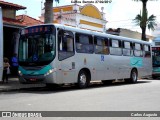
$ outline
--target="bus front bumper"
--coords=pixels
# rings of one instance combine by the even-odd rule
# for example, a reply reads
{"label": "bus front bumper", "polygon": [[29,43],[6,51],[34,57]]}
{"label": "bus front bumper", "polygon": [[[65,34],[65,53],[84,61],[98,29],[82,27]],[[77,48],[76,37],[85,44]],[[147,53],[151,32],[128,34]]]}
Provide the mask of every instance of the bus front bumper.
{"label": "bus front bumper", "polygon": [[55,83],[56,78],[55,80],[55,74],[53,73],[46,76],[42,75],[19,75],[19,82],[22,83],[27,83],[25,84],[30,83]]}

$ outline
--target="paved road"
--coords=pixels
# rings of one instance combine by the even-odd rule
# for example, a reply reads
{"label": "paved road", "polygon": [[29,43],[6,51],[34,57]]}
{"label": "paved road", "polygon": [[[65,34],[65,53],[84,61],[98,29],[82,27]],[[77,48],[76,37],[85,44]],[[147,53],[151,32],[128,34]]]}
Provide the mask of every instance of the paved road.
{"label": "paved road", "polygon": [[[28,88],[6,92],[1,92],[0,95],[0,111],[159,111],[160,109],[159,100],[160,102],[160,80],[141,80],[136,84],[115,83],[110,85],[109,86],[101,84],[94,84],[89,87],[90,88],[84,89],[78,89],[74,86],[69,87],[67,86],[55,89],[49,89],[44,87]],[[60,118],[63,119],[65,118]]]}

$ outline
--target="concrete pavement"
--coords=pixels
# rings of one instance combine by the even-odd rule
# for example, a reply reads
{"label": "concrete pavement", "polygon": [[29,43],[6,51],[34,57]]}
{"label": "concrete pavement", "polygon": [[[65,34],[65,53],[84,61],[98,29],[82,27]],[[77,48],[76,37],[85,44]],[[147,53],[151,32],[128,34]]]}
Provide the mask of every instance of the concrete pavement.
{"label": "concrete pavement", "polygon": [[43,87],[46,85],[44,84],[20,84],[18,80],[18,77],[9,77],[8,82],[9,83],[4,82],[3,84],[1,79],[0,84],[0,92],[2,92],[16,90],[24,88],[37,87]]}

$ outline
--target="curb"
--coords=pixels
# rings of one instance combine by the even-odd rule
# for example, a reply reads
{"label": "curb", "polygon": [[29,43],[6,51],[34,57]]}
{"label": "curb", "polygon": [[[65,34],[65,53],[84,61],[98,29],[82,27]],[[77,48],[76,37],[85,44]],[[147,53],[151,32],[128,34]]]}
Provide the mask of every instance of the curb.
{"label": "curb", "polygon": [[18,90],[30,88],[34,88],[35,86],[35,88],[40,87],[45,87],[45,84],[23,84],[19,83],[18,79],[16,78],[11,79],[13,78],[9,79],[8,83],[1,83],[1,80],[0,83],[0,92],[16,91]]}

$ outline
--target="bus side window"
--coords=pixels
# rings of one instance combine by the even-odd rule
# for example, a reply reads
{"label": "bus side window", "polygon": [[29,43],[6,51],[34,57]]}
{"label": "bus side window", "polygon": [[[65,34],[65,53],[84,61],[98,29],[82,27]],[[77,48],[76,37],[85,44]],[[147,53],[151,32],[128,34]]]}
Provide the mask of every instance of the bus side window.
{"label": "bus side window", "polygon": [[149,58],[151,57],[151,54],[150,47],[151,46],[147,45],[142,46],[144,47],[144,57]]}
{"label": "bus side window", "polygon": [[134,56],[139,57],[143,57],[142,49],[142,45],[138,43],[134,43]]}
{"label": "bus side window", "polygon": [[76,33],[76,51],[79,53],[93,53],[94,49],[93,44],[93,39],[91,35],[84,34],[80,33]]}
{"label": "bus side window", "polygon": [[99,37],[94,37],[95,51],[96,54],[109,54],[108,43],[108,39],[107,38]]}
{"label": "bus side window", "polygon": [[131,43],[127,41],[124,41],[123,44],[123,55],[126,56],[131,56]]}
{"label": "bus side window", "polygon": [[74,37],[73,33],[69,31],[59,30],[58,35],[58,49],[59,53],[58,51],[59,59],[60,60],[62,60],[70,57],[74,55]]}
{"label": "bus side window", "polygon": [[110,39],[110,50],[109,48],[110,52],[111,55],[116,55],[121,56],[122,54],[121,41],[120,40]]}

